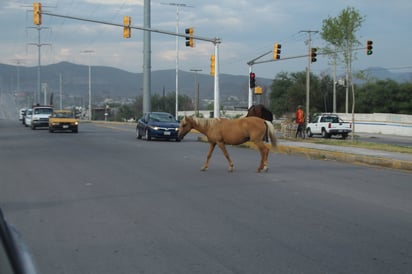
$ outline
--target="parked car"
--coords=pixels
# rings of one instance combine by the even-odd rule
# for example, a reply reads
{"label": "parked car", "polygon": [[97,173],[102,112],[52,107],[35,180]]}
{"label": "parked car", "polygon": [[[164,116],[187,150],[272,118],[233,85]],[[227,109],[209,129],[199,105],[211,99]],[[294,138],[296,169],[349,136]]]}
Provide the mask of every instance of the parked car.
{"label": "parked car", "polygon": [[338,115],[334,114],[315,114],[307,125],[306,130],[307,136],[311,137],[314,135],[320,135],[324,138],[329,138],[333,135],[341,135],[343,139],[347,138],[348,134],[352,132],[352,124],[349,122],[344,122]]}
{"label": "parked car", "polygon": [[153,138],[171,140],[175,140],[179,142],[180,140],[178,136],[179,123],[172,114],[165,112],[148,112],[143,115],[137,122],[136,131],[136,135],[139,140],[144,136],[145,140],[149,141]]}
{"label": "parked car", "polygon": [[55,110],[49,118],[49,132],[53,133],[53,132],[58,130],[65,131],[70,131],[76,133],[78,133],[78,126],[79,122],[77,118],[76,117],[75,112],[71,110]]}
{"label": "parked car", "polygon": [[24,125],[27,127],[31,127],[32,115],[32,109],[27,109],[24,116]]}

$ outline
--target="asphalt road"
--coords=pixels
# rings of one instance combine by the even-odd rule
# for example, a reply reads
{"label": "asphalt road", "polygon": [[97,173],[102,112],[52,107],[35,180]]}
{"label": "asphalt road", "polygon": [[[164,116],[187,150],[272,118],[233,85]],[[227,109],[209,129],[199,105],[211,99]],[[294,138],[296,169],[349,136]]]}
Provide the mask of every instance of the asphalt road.
{"label": "asphalt road", "polygon": [[221,152],[217,148],[207,172],[200,172],[209,145],[196,141],[196,136],[190,135],[181,142],[174,142],[137,140],[132,127],[91,124],[80,124],[79,133],[50,133],[46,130],[32,130],[13,120],[0,120],[0,204],[6,217],[21,233],[32,253],[39,272],[44,274],[69,273],[180,273],[398,273],[412,273],[412,186],[410,173],[395,170],[374,168],[271,153],[268,173],[256,173],[259,157],[257,152],[246,148],[228,147],[236,167],[232,174],[227,171],[228,166]]}

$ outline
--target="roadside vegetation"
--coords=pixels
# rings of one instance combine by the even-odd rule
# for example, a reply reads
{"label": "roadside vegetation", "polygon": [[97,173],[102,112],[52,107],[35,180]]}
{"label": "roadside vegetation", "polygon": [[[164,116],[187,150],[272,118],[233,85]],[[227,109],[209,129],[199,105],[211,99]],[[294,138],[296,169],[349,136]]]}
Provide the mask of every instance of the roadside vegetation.
{"label": "roadside vegetation", "polygon": [[408,153],[412,154],[412,147],[403,146],[397,145],[383,144],[371,142],[359,141],[357,137],[355,136],[354,140],[348,140],[336,139],[330,138],[332,139],[316,138],[307,138],[303,140],[299,138],[300,139],[290,138],[286,139],[290,141],[295,141],[312,143],[329,145],[336,146],[342,146],[362,148],[376,150],[388,151],[389,152]]}

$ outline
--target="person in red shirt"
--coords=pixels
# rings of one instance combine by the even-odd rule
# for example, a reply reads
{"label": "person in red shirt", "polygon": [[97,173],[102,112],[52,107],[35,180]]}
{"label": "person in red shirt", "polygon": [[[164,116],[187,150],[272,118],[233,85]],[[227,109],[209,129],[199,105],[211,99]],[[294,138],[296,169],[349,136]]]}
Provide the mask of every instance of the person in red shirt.
{"label": "person in red shirt", "polygon": [[304,139],[305,135],[304,130],[305,117],[304,112],[301,105],[299,105],[295,113],[295,121],[298,125],[297,130],[295,135],[295,139],[296,137],[297,139],[298,133],[301,133],[301,135]]}

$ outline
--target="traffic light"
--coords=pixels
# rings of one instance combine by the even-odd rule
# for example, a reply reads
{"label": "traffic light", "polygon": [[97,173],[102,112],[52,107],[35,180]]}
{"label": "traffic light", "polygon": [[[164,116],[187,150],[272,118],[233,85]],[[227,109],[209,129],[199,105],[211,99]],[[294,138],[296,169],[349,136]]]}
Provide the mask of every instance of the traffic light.
{"label": "traffic light", "polygon": [[250,82],[250,88],[252,89],[256,87],[256,82],[255,75],[256,77],[255,73],[251,72],[250,75],[249,84]]}
{"label": "traffic light", "polygon": [[194,30],[191,26],[190,28],[186,28],[185,31],[186,34],[190,35],[190,37],[186,37],[186,46],[189,47],[194,47],[194,41],[193,36]]}
{"label": "traffic light", "polygon": [[373,41],[369,40],[367,40],[366,45],[366,54],[368,55],[372,55],[373,53]]}
{"label": "traffic light", "polygon": [[42,13],[42,7],[41,3],[35,2],[33,4],[33,23],[36,25],[41,25],[42,23],[42,16],[41,11]]}
{"label": "traffic light", "polygon": [[257,95],[262,95],[263,93],[263,88],[260,86],[256,86],[254,90],[254,94]]}
{"label": "traffic light", "polygon": [[275,43],[274,46],[273,55],[273,59],[276,60],[280,59],[281,49],[281,44]]}
{"label": "traffic light", "polygon": [[124,24],[123,33],[123,37],[126,38],[130,38],[131,36],[131,26],[130,28],[131,22],[131,17],[129,16],[124,16],[123,19],[123,26]]}
{"label": "traffic light", "polygon": [[216,55],[212,54],[210,60],[210,75],[213,76],[215,75],[215,56]]}
{"label": "traffic light", "polygon": [[311,62],[316,62],[317,60],[316,55],[317,57],[317,48],[311,48],[310,56],[311,58]]}

